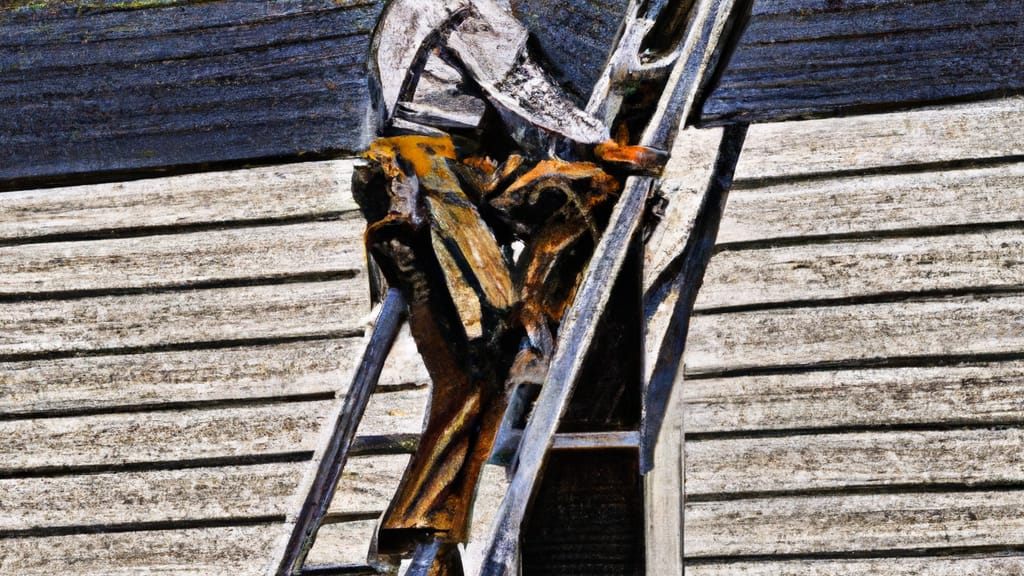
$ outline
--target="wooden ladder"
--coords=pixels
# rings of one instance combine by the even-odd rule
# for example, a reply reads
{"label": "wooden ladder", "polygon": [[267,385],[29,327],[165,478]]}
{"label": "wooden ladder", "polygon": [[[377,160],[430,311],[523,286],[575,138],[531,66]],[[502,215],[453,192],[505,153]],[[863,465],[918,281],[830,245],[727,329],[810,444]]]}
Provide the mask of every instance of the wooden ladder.
{"label": "wooden ladder", "polygon": [[[645,310],[674,298],[675,304],[663,327],[653,369],[643,383],[643,420],[636,430],[607,432],[558,433],[559,427],[596,336],[613,287],[633,246],[637,246],[646,202],[659,182],[649,175],[628,178],[571,305],[563,318],[556,350],[511,466],[512,474],[501,504],[490,528],[479,576],[512,576],[518,573],[520,531],[550,452],[562,450],[624,449],[637,451],[640,473],[651,471],[659,432],[676,383],[689,313],[710,252],[731,175],[746,128],[726,129],[719,147],[715,171],[695,219],[697,225],[685,236],[686,249],[652,296],[643,302]],[[638,144],[667,151],[716,66],[726,37],[739,13],[750,8],[745,0],[695,0],[683,39],[673,52],[658,61],[643,63],[637,51],[667,1],[633,2],[618,45],[586,109],[597,116],[611,120],[618,106],[610,87],[620,78],[668,68],[668,83]],[[305,501],[276,574],[280,576],[302,575],[302,564],[333,495],[357,427],[400,324],[406,304],[396,289],[388,291],[380,315],[310,492]],[[420,544],[404,575],[425,576],[438,549],[437,542]],[[645,325],[652,318],[645,313]]]}
{"label": "wooden ladder", "polygon": [[[643,422],[638,431],[615,433],[558,434],[558,430],[597,334],[599,321],[607,307],[612,288],[639,233],[646,203],[658,181],[650,176],[630,176],[588,266],[574,300],[562,322],[555,354],[531,415],[525,427],[509,485],[490,531],[479,576],[512,576],[518,573],[520,534],[529,505],[552,449],[636,448],[642,473],[651,470],[654,447],[678,372],[690,309],[710,253],[708,236],[712,245],[724,200],[723,186],[710,186],[695,231],[686,242],[694,244],[667,285],[676,293],[689,292],[678,299],[664,342],[650,380],[644,383]],[[735,0],[698,0],[693,6],[687,31],[673,55],[667,85],[638,144],[669,151],[680,125],[688,117],[706,78],[716,65],[723,39],[733,21]],[[624,72],[642,74],[637,48],[627,41],[619,44],[623,50],[613,54],[604,77],[587,108],[593,113],[606,108],[608,83]],[[719,156],[726,178],[713,178],[727,186],[746,129],[726,130]],[[640,10],[650,10],[646,19],[639,10],[627,23],[624,35],[628,39],[631,25],[650,30],[665,2],[656,2]]]}

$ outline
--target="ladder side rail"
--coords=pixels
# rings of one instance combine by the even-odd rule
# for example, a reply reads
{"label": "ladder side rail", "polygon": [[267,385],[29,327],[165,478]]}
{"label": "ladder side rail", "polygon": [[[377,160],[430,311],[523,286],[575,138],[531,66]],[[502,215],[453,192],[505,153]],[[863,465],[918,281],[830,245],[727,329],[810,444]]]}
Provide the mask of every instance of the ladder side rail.
{"label": "ladder side rail", "polygon": [[746,125],[737,125],[723,129],[701,199],[693,212],[684,217],[684,221],[693,218],[692,228],[683,231],[678,238],[686,247],[662,269],[663,274],[646,294],[644,307],[647,312],[647,360],[651,365],[645,382],[640,441],[640,467],[644,476],[646,573],[652,576],[675,576],[684,572],[684,555],[683,538],[685,511],[685,435],[682,391],[684,376],[683,353],[694,303],[712,252],[746,131]]}
{"label": "ladder side rail", "polygon": [[[646,176],[634,176],[629,178],[612,214],[607,230],[600,240],[572,304],[565,316],[558,345],[532,415],[526,425],[509,488],[502,501],[488,540],[480,576],[512,576],[518,555],[519,533],[538,479],[545,463],[561,418],[565,411],[610,293],[609,286],[618,276],[630,244],[639,228],[646,200],[656,180]],[[696,5],[676,61],[671,70],[667,87],[640,141],[641,145],[667,149],[683,119],[688,117],[702,85],[718,54],[719,42],[731,22],[735,0],[700,0]]]}
{"label": "ladder side rail", "polygon": [[566,409],[575,382],[582,370],[585,355],[595,336],[598,322],[610,295],[607,285],[608,279],[617,277],[632,241],[638,230],[644,206],[653,180],[647,177],[635,177],[630,179],[611,216],[610,229],[602,236],[575,298],[563,321],[561,337],[533,412],[524,430],[522,442],[515,463],[515,472],[499,508],[487,546],[480,576],[503,576],[511,573],[518,553],[519,531],[537,479],[544,465],[560,420]]}
{"label": "ladder side rail", "polygon": [[330,505],[356,434],[370,398],[375,389],[386,359],[407,313],[405,299],[397,289],[393,288],[387,292],[351,385],[339,412],[336,416],[333,430],[308,493],[298,514],[282,558],[275,572],[276,576],[291,576],[301,572],[304,561],[312,545],[316,533]]}

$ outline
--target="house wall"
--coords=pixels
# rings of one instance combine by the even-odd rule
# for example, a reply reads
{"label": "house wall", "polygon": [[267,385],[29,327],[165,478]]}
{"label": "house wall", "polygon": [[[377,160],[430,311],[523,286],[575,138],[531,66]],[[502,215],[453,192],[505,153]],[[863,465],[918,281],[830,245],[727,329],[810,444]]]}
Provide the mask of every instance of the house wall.
{"label": "house wall", "polygon": [[1024,172],[1021,164],[1024,100],[1012,99],[902,113],[751,127],[691,324],[685,356],[685,549],[687,574],[1014,574],[1024,569],[1021,459],[1023,410],[1019,401],[1024,347],[1024,268],[1019,257],[1024,246]]}

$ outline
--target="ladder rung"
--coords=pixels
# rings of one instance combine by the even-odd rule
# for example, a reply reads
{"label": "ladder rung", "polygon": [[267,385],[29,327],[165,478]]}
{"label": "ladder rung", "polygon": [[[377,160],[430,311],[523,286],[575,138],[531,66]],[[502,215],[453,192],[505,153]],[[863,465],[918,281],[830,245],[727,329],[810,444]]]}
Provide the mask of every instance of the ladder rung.
{"label": "ladder rung", "polygon": [[609,448],[638,448],[640,441],[639,431],[612,431],[606,432],[560,433],[555,435],[552,445],[552,450],[579,450]]}
{"label": "ladder rung", "polygon": [[298,576],[377,576],[382,573],[371,566],[363,564],[338,564],[336,565],[315,565],[303,567],[297,572]]}

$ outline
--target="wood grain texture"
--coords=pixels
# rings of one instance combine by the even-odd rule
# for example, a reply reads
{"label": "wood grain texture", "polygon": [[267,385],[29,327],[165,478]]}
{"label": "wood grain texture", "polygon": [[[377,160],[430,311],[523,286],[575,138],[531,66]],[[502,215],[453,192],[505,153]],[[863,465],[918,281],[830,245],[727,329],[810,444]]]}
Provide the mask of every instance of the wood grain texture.
{"label": "wood grain texture", "polygon": [[470,520],[470,543],[467,547],[479,554],[483,554],[483,549],[494,517],[500,505],[500,501],[506,491],[509,482],[505,468],[494,464],[484,464],[481,473],[481,478],[473,505],[473,509]]}
{"label": "wood grain texture", "polygon": [[[120,355],[76,357],[6,363],[0,364],[0,414],[17,415],[110,409],[127,406],[139,407],[160,405],[172,402],[205,402],[226,400],[277,397],[345,390],[362,350],[362,337],[292,343],[262,346]],[[392,373],[383,381],[387,384],[402,384],[400,375]]]}
{"label": "wood grain texture", "polygon": [[[669,266],[680,261],[688,247],[694,245],[703,234],[699,216],[708,212],[706,205],[718,196],[713,190],[720,151],[725,136],[721,130],[684,129],[679,132],[661,183],[661,190],[668,202],[664,217],[646,243],[643,267],[646,323],[643,338],[645,350],[644,373],[646,414],[643,447],[654,466],[644,475],[645,543],[645,572],[653,576],[673,576],[683,572],[683,551],[682,546],[684,489],[683,484],[683,456],[685,409],[678,353],[671,354],[674,368],[666,368],[661,348],[675,338],[681,346],[685,341],[685,335],[672,336],[671,332],[680,298],[689,299],[681,285],[684,272],[678,270],[674,279],[662,278]],[[652,312],[651,294],[663,289],[659,283],[671,281],[673,289],[668,290]],[[656,379],[671,378],[672,389],[663,399],[655,394],[658,387]],[[665,415],[658,421],[658,411]]]}
{"label": "wood grain texture", "polygon": [[645,245],[644,278],[644,291],[649,289],[665,266],[681,255],[695,226],[699,210],[712,177],[723,131],[719,129],[698,130],[689,129],[680,131],[661,179],[660,190],[667,200],[664,216],[654,229]]}
{"label": "wood grain texture", "polygon": [[374,394],[370,399],[363,417],[357,430],[360,436],[377,435],[412,434],[419,434],[423,427],[423,420],[429,400],[430,391],[428,387],[423,387],[415,389]]}
{"label": "wood grain texture", "polygon": [[[0,474],[9,474],[20,468],[39,468],[98,465],[109,466],[137,462],[168,462],[206,458],[235,457],[309,451],[315,448],[322,421],[333,401],[284,402],[227,408],[188,409],[119,413],[61,418],[20,419],[0,422],[0,463]],[[426,391],[421,389],[378,394],[372,398],[359,434],[368,435],[419,434],[426,402]]]}
{"label": "wood grain texture", "polygon": [[1024,142],[1018,136],[1024,128],[1024,97],[1004,99],[894,113],[758,125],[750,127],[736,171],[736,188],[751,185],[746,181],[769,178],[793,177],[841,171],[866,170],[910,165],[1012,156],[1024,154]]}
{"label": "wood grain texture", "polygon": [[950,366],[835,370],[687,380],[684,388],[687,432],[751,431],[838,427],[893,426],[912,424],[979,425],[990,423],[1024,423],[1024,362],[1011,361]]}
{"label": "wood grain texture", "polygon": [[626,15],[628,0],[607,0],[599,2],[576,0],[512,0],[510,4],[513,12],[533,35],[549,66],[549,73],[567,88],[580,107],[586,104],[602,70],[613,49],[613,44]]}
{"label": "wood grain texture", "polygon": [[137,180],[117,183],[0,193],[0,239],[7,241],[30,241],[41,238],[88,234],[104,231],[111,233],[124,229],[168,228],[215,224],[232,225],[239,223],[277,219],[319,218],[357,209],[349,191],[354,161],[350,160],[335,160]]}
{"label": "wood grain texture", "polygon": [[757,0],[744,30],[722,75],[704,105],[700,119],[705,123],[775,120],[866,111],[959,98],[1018,93],[1024,89],[1024,80],[1018,72],[1024,65],[1024,9],[1016,0],[934,0],[926,3],[901,0],[876,0],[837,3],[826,0]]}
{"label": "wood grain texture", "polygon": [[0,85],[0,132],[6,136],[0,180],[196,164],[360,149],[365,142],[368,95],[365,66],[370,33],[383,3],[375,1],[292,0],[270,4],[223,0],[212,2],[179,2],[169,6],[123,3],[115,10],[2,10],[0,16],[5,33],[0,45],[0,70],[6,80]]}
{"label": "wood grain texture", "polygon": [[666,415],[655,441],[652,460],[655,466],[643,476],[645,520],[645,574],[652,576],[670,576],[683,572],[685,564],[682,536],[684,529],[683,511],[687,491],[684,483],[685,473],[685,424],[688,418],[683,400],[686,386],[680,377],[676,382],[664,408]]}
{"label": "wood grain texture", "polygon": [[1020,484],[1024,478],[1024,432],[1020,428],[984,429],[801,435],[755,438],[703,439],[686,444],[686,489],[688,495],[798,491],[869,487],[945,484]]}
{"label": "wood grain texture", "polygon": [[271,525],[255,525],[171,530],[143,531],[9,539],[0,540],[0,572],[8,574],[26,574],[44,576],[55,574],[72,574],[79,576],[193,576],[200,574],[212,576],[263,576],[269,564],[266,551],[280,535],[279,527]]}
{"label": "wood grain texture", "polygon": [[970,226],[1024,221],[1024,163],[1011,163],[987,168],[930,171],[922,173],[858,176],[790,183],[736,190],[731,195],[718,235],[719,245],[741,242],[770,242],[774,240],[873,233],[955,226]]}
{"label": "wood grain texture", "polygon": [[894,357],[939,356],[1020,352],[1024,348],[1024,298],[1018,295],[967,297],[836,306],[774,309],[721,315],[717,314],[697,315],[692,318],[685,360],[690,373],[730,369],[881,360]]}
{"label": "wood grain texture", "polygon": [[0,504],[0,530],[21,530],[35,528],[84,527],[146,522],[164,522],[275,516],[285,516],[306,462],[295,462],[246,466],[90,474],[44,478],[16,478],[0,479],[0,490],[5,495]]}
{"label": "wood grain texture", "polygon": [[1016,574],[1024,571],[1024,557],[1014,554],[996,554],[987,556],[975,555],[959,557],[893,558],[808,560],[773,561],[769,562],[731,562],[686,566],[685,576],[871,576],[883,574],[890,576],[990,576],[998,574]]}
{"label": "wood grain texture", "polygon": [[350,522],[326,524],[320,527],[313,546],[306,560],[305,566],[346,564],[355,565],[365,565],[370,541],[376,529],[377,519]]}
{"label": "wood grain texture", "polygon": [[[260,346],[76,357],[0,363],[0,415],[12,416],[69,411],[83,412],[124,408],[158,407],[170,403],[198,403],[330,393],[342,395],[347,388],[365,345],[362,336]],[[407,330],[398,339],[381,374],[378,390],[429,385],[429,378]]]}
{"label": "wood grain texture", "polygon": [[4,304],[0,318],[0,354],[22,354],[160,346],[175,343],[261,338],[278,338],[320,335],[352,336],[362,327],[353,314],[366,299],[364,278],[357,277],[349,280],[246,287],[180,291],[166,293],[94,297],[69,300],[26,301]]}
{"label": "wood grain texture", "polygon": [[978,492],[785,497],[717,502],[689,502],[686,509],[685,549],[690,558],[743,555],[832,553],[863,551],[896,551],[912,549],[981,546],[1019,547],[1024,541],[1024,518],[1020,513],[1024,500],[1024,492],[1018,491]]}
{"label": "wood grain texture", "polygon": [[142,462],[170,462],[204,458],[243,457],[313,450],[325,414],[331,401],[270,404],[263,406],[201,410],[172,410],[142,414],[127,413],[79,417],[15,420],[0,423],[0,473],[9,473],[26,468],[52,468],[96,465],[111,466]]}
{"label": "wood grain texture", "polygon": [[873,239],[749,250],[721,251],[711,259],[696,304],[696,310],[733,306],[750,306],[798,301],[856,298],[883,294],[1011,288],[1024,286],[1024,230],[1013,229],[986,232],[877,240]]}
{"label": "wood grain texture", "polygon": [[39,293],[136,289],[166,286],[191,286],[257,278],[262,281],[305,275],[357,275],[365,265],[361,243],[363,219],[358,213],[348,211],[340,221],[310,223],[104,240],[48,243],[0,247],[0,296]]}
{"label": "wood grain texture", "polygon": [[395,493],[411,455],[400,454],[354,457],[348,459],[336,491],[327,515],[341,515],[382,513],[387,507]]}

